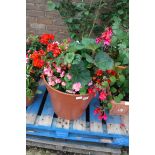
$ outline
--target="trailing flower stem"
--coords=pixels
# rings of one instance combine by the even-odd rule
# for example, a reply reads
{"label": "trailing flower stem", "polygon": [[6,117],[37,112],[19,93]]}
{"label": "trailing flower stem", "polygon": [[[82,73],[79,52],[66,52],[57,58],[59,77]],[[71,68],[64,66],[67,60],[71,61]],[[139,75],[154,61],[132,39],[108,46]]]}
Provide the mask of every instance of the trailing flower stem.
{"label": "trailing flower stem", "polygon": [[93,25],[90,31],[89,36],[89,38],[91,34],[95,25],[95,23],[99,13],[99,11],[101,7],[102,0],[100,0],[99,6],[94,20]]}

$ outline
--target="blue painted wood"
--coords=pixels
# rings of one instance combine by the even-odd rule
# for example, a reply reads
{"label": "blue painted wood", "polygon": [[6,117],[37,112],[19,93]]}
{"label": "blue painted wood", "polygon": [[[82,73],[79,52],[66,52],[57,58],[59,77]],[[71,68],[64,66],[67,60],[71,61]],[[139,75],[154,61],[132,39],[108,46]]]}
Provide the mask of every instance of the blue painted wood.
{"label": "blue painted wood", "polygon": [[54,112],[52,104],[51,105],[50,95],[48,94],[46,99],[44,107],[42,112],[41,115],[48,115],[53,117]]}
{"label": "blue painted wood", "polygon": [[34,102],[32,105],[28,106],[26,112],[28,113],[37,114],[42,101],[46,88],[46,87],[42,85],[38,87],[38,90],[43,92],[41,93],[43,94],[36,94]]}
{"label": "blue painted wood", "polygon": [[110,114],[106,112],[108,119],[107,118],[106,123],[111,124],[109,123],[114,124],[121,124],[121,116],[116,116],[108,115]]}
{"label": "blue painted wood", "polygon": [[[106,124],[103,124],[101,120],[98,119],[98,115],[96,115],[94,114],[94,110],[98,107],[99,107],[100,102],[99,101],[97,97],[93,98],[93,99],[90,104],[89,109],[90,107],[90,127],[94,129],[91,129],[91,131],[95,131],[102,132],[106,133],[107,129],[106,128]],[[98,125],[98,129],[97,127]]]}
{"label": "blue painted wood", "polygon": [[[64,136],[60,138],[65,139],[79,141],[94,142],[99,143],[103,143],[101,140],[101,138],[95,137],[91,138],[93,137],[84,137],[74,134],[70,134],[66,137],[64,137]],[[59,138],[61,137],[53,132],[27,132],[27,135],[40,136],[54,138]],[[120,143],[118,140],[114,140],[114,142],[112,138],[111,139],[109,138],[111,141],[110,145],[111,144],[118,145],[122,146],[123,139],[122,138]],[[123,144],[124,146],[128,146],[126,145],[127,143],[123,143]],[[123,141],[125,142],[125,140]],[[103,141],[103,138],[102,139]]]}
{"label": "blue painted wood", "polygon": [[71,122],[70,120],[70,129],[72,129],[75,130],[73,129],[78,130],[86,130],[86,110],[79,119]]}
{"label": "blue painted wood", "polygon": [[[99,132],[96,129],[95,131],[89,130],[78,130],[73,128],[71,125],[69,129],[62,128],[58,128],[55,123],[51,123],[53,124],[50,126],[40,125],[28,124],[26,125],[27,131],[27,135],[41,136],[56,138],[68,139],[78,141],[83,141],[100,143],[104,143],[108,142],[103,140],[107,139],[112,140],[112,141],[111,145],[115,146],[128,146],[129,144],[129,139],[128,135],[112,134],[108,134],[105,129],[105,131]],[[102,124],[101,120],[98,120],[98,116],[93,114],[94,113],[94,109],[99,105],[99,102],[97,98],[94,98],[90,104],[90,122],[87,122],[91,124],[92,123],[94,123],[102,125],[102,131],[105,126],[105,125]],[[48,94],[43,110],[41,114],[41,118],[43,116],[51,116],[53,117],[54,112],[51,104],[50,97]],[[30,112],[37,114],[40,106],[41,104],[42,99],[38,99],[37,99],[33,105],[28,107],[27,109],[27,113],[31,113]],[[108,115],[109,119],[108,117],[107,123],[116,123],[116,124],[120,123],[120,119],[121,120],[119,117],[111,116]],[[79,119],[79,120],[84,121],[86,121],[86,113],[84,113]],[[39,87],[40,90],[44,90],[45,93],[45,87]],[[43,98],[44,93],[43,95],[42,93],[42,98]],[[40,97],[38,98],[41,98],[41,95],[39,95]]]}
{"label": "blue painted wood", "polygon": [[83,131],[68,129],[70,130],[62,128],[58,128],[51,126],[53,127],[43,126],[37,126],[29,124],[26,125],[27,130],[31,130],[38,131],[36,130],[41,131],[45,131],[49,132],[54,131],[66,132],[75,133],[81,135],[89,135],[94,136],[109,137],[119,138],[122,137],[128,137],[128,136],[116,134],[110,134],[97,132]]}
{"label": "blue painted wood", "polygon": [[94,115],[94,111],[98,106],[99,108],[99,100],[97,98],[93,98],[91,102],[90,103],[89,109],[90,117],[90,122],[97,122],[102,123],[102,121],[98,119],[98,115]]}

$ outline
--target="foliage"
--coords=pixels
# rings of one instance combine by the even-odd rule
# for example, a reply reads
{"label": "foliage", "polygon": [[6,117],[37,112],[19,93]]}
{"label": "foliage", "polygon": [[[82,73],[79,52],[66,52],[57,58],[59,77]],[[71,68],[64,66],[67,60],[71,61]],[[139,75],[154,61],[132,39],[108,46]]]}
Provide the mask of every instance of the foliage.
{"label": "foliage", "polygon": [[71,38],[75,39],[80,40],[84,37],[89,37],[91,34],[98,16],[99,15],[99,11],[104,8],[105,5],[106,7],[106,2],[105,4],[104,0],[96,1],[91,1],[91,3],[89,4],[84,2],[84,1],[77,3],[75,3],[70,0],[65,0],[57,2],[55,2],[52,0],[48,0],[48,6],[49,10],[58,10],[63,18],[68,27],[70,35]]}
{"label": "foliage", "polygon": [[[29,99],[30,98],[34,97],[35,94],[37,89],[42,71],[43,66],[42,65],[41,56],[38,51],[40,50],[42,46],[40,42],[39,41],[39,37],[31,34],[27,37],[26,50],[26,95]],[[33,57],[34,56],[36,57]]]}

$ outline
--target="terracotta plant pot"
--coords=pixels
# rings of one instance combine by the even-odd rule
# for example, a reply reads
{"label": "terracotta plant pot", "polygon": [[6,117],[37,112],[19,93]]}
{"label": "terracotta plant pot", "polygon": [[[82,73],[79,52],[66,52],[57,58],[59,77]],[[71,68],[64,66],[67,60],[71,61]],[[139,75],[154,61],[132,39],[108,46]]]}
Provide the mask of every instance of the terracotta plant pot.
{"label": "terracotta plant pot", "polygon": [[83,95],[69,94],[62,92],[51,87],[46,81],[44,76],[42,76],[43,80],[50,95],[51,102],[54,110],[58,117],[60,117],[69,120],[75,120],[79,118],[83,113],[86,109],[88,105],[94,96],[96,94],[87,94]]}
{"label": "terracotta plant pot", "polygon": [[124,115],[128,114],[129,110],[129,102],[125,101],[121,101],[120,103],[116,103],[113,99],[111,102],[112,106],[112,109],[110,109],[109,114],[112,115]]}
{"label": "terracotta plant pot", "polygon": [[37,87],[33,92],[34,96],[30,98],[26,96],[26,106],[28,106],[32,104],[35,98],[35,93],[36,95]]}
{"label": "terracotta plant pot", "polygon": [[32,104],[34,100],[34,97],[30,98],[26,97],[26,106],[28,106]]}

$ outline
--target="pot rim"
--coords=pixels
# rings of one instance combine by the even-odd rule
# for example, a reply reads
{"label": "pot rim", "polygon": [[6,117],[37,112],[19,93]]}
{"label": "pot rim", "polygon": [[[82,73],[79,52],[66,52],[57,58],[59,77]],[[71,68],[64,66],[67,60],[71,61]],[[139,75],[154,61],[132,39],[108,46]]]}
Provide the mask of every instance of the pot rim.
{"label": "pot rim", "polygon": [[50,86],[47,82],[44,75],[41,75],[42,78],[45,84],[49,87],[51,87],[49,88],[61,94],[71,96],[77,97],[82,96],[90,96],[95,95],[95,93],[89,94],[90,93],[84,94],[71,94],[60,91]]}

